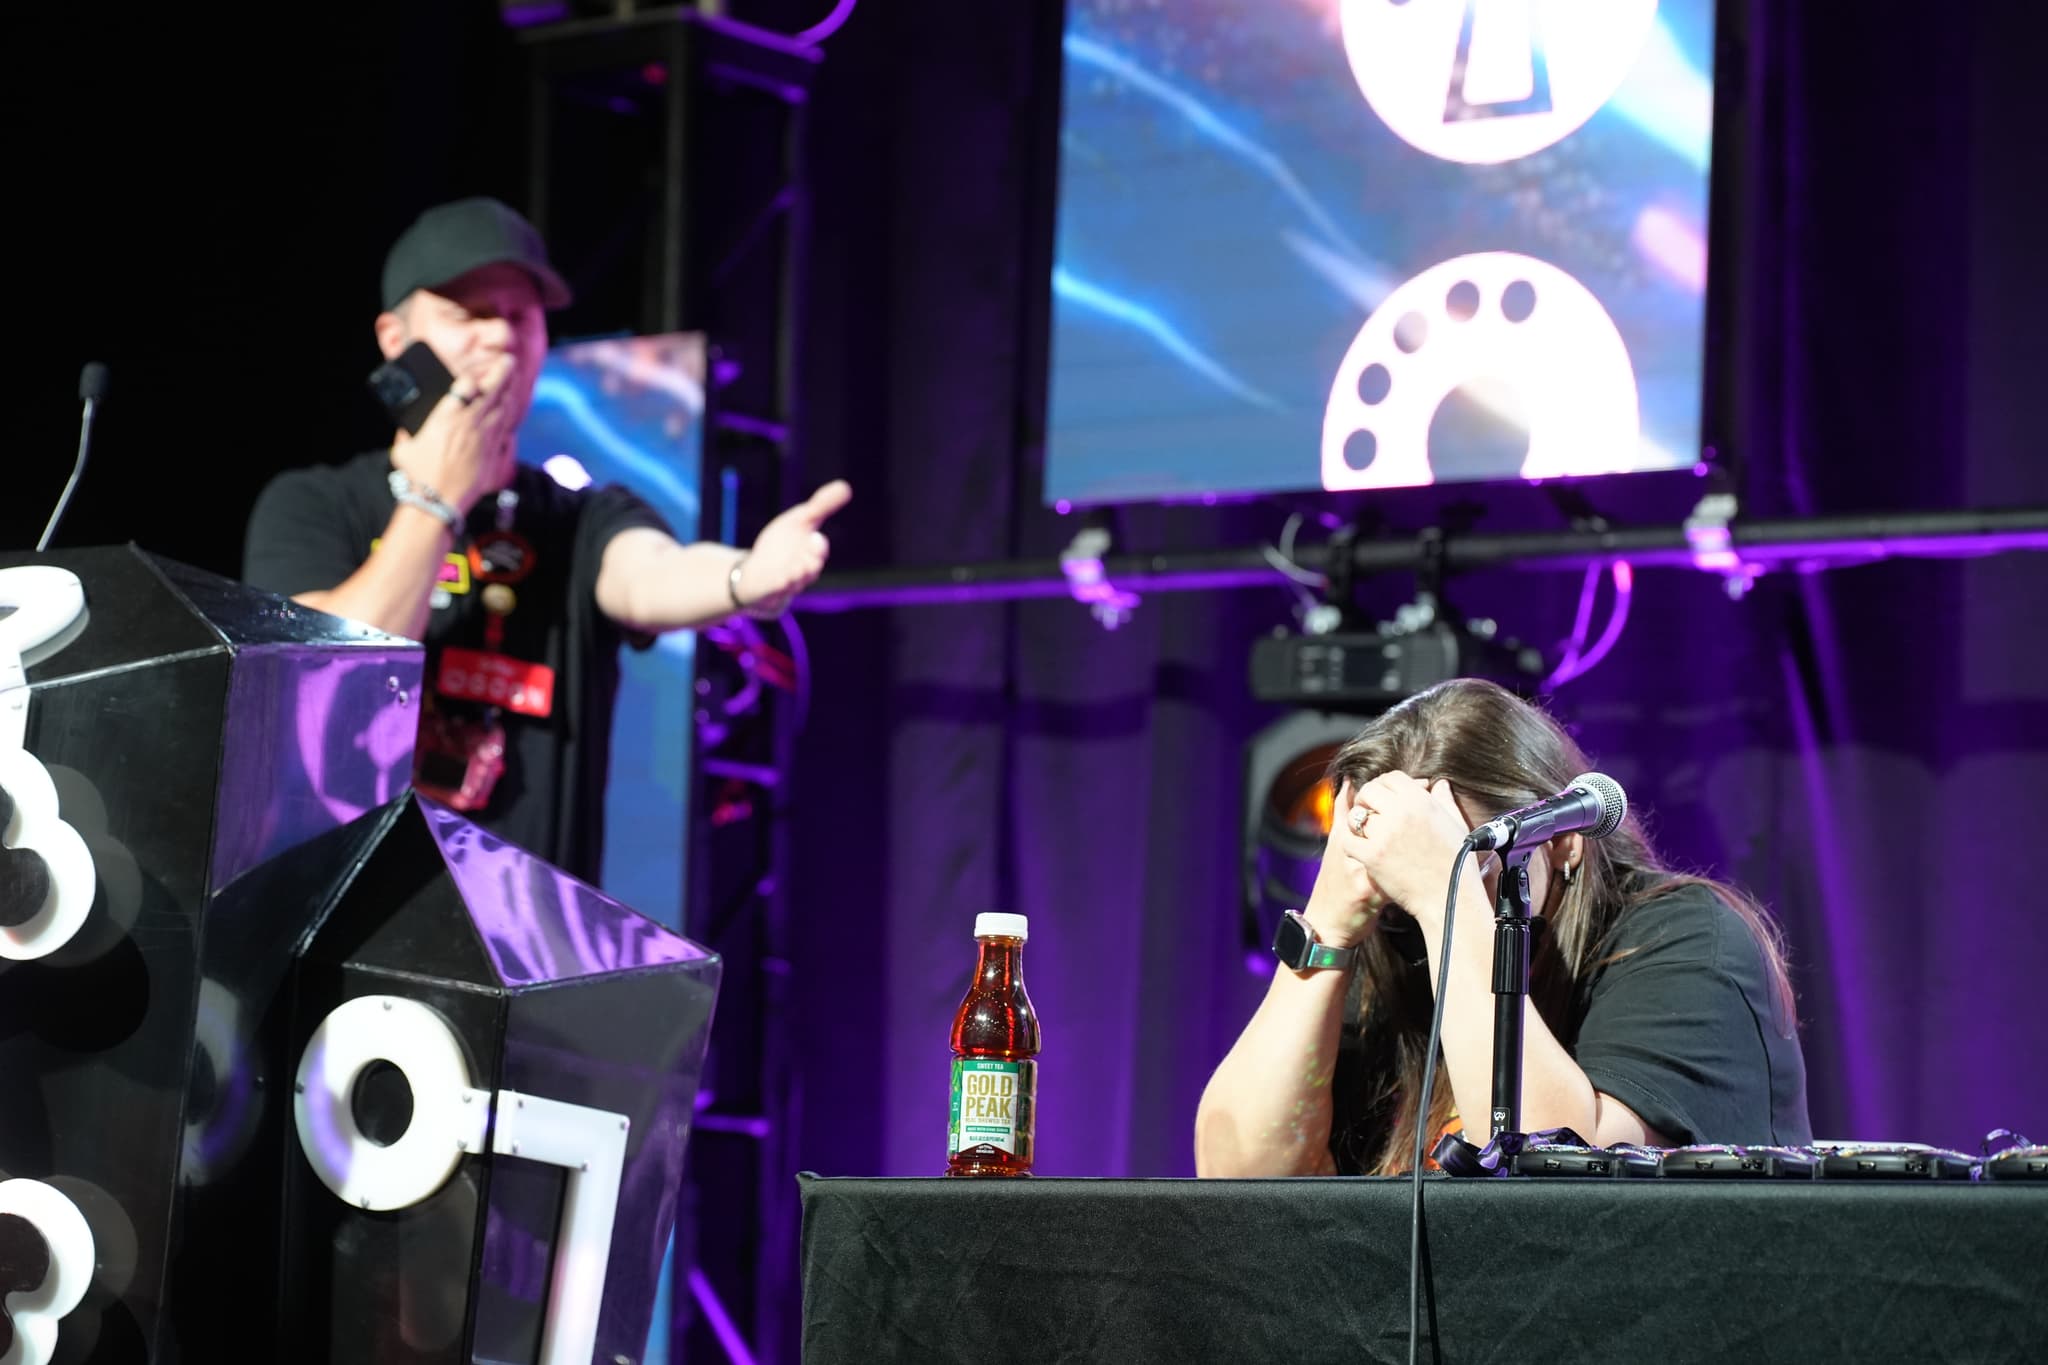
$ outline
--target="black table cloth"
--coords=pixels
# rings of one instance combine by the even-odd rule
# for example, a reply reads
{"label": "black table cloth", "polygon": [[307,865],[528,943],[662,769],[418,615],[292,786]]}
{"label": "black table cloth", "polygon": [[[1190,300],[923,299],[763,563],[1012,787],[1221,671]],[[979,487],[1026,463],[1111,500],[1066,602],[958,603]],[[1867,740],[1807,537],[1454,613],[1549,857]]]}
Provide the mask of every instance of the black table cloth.
{"label": "black table cloth", "polygon": [[[1444,1361],[2048,1361],[2048,1186],[1962,1182],[1522,1179],[1428,1180],[1425,1210]],[[825,1179],[802,1175],[804,1359],[814,1365],[843,1361],[1397,1361],[1407,1359],[1409,1185],[1393,1179],[1109,1180]]]}

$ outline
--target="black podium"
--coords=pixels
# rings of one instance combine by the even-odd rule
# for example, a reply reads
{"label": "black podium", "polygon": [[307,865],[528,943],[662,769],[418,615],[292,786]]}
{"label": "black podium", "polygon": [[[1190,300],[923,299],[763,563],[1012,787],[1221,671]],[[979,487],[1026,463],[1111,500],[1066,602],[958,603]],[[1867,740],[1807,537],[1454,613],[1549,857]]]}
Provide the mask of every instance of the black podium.
{"label": "black podium", "polygon": [[669,1235],[719,976],[717,957],[520,849],[415,796],[373,815],[374,847],[342,877],[293,972],[288,1030],[297,1154],[286,1161],[280,1359],[377,1362],[638,1360]]}
{"label": "black podium", "polygon": [[57,1362],[222,1360],[413,1361],[636,1359],[645,1340],[718,982],[717,957],[408,790],[423,656],[419,647],[128,547],[0,558],[0,1085],[0,1263],[48,1265],[43,1295],[13,1298],[18,1323],[0,1312],[0,1356],[17,1330]]}

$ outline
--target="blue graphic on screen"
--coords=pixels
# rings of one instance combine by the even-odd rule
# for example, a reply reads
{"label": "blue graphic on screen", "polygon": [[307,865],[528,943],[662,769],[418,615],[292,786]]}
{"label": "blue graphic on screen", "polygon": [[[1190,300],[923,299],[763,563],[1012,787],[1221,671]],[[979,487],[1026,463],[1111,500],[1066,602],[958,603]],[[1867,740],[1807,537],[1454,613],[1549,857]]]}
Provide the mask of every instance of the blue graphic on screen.
{"label": "blue graphic on screen", "polygon": [[[664,517],[677,540],[697,540],[700,517],[700,477],[707,353],[703,334],[680,333],[563,343],[552,350],[537,381],[529,416],[521,428],[519,458],[572,487],[619,483],[643,497]],[[694,732],[694,631],[674,631],[659,637],[647,651],[623,649],[606,793],[603,888],[621,902],[678,931],[686,931],[688,781]],[[668,1329],[675,1286],[675,1250],[672,1236],[662,1265],[643,1365],[666,1365],[670,1358]]]}
{"label": "blue graphic on screen", "polygon": [[[577,341],[556,347],[545,361],[519,441],[519,460],[541,468],[567,486],[620,484],[638,493],[666,519],[674,536],[687,543],[697,537],[706,351],[701,333]],[[678,931],[685,929],[686,824],[693,723],[694,632],[676,631],[660,636],[648,650],[623,649],[605,805],[604,889],[622,902]]]}
{"label": "blue graphic on screen", "polygon": [[1194,0],[1143,9],[1112,0],[1070,0],[1064,66],[1046,490],[1049,503],[1167,500],[1302,489],[1356,490],[1461,481],[1565,477],[1693,467],[1699,457],[1714,6],[1711,0]]}

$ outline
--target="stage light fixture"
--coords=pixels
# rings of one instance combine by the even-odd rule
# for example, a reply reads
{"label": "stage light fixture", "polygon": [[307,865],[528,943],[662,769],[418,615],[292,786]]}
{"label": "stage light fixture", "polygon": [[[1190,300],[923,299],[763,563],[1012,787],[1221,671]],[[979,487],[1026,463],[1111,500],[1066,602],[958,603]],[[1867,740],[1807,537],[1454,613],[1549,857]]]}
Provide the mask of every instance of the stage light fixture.
{"label": "stage light fixture", "polygon": [[1243,884],[1242,920],[1247,969],[1261,975],[1272,969],[1269,947],[1282,912],[1304,907],[1313,888],[1333,816],[1334,794],[1326,778],[1339,747],[1358,733],[1371,719],[1364,714],[1301,711],[1288,714],[1253,736],[1246,754],[1242,876]]}
{"label": "stage light fixture", "polygon": [[1493,620],[1467,618],[1446,600],[1446,529],[1436,527],[1424,533],[1427,554],[1417,572],[1416,596],[1383,622],[1372,622],[1356,603],[1353,542],[1357,527],[1342,527],[1332,533],[1320,602],[1302,615],[1302,631],[1277,630],[1254,643],[1248,669],[1251,694],[1258,700],[1301,706],[1254,735],[1246,750],[1242,853],[1242,929],[1248,970],[1261,975],[1271,971],[1270,945],[1283,912],[1304,907],[1311,895],[1333,818],[1334,794],[1327,777],[1338,750],[1378,715],[1408,698],[1454,678],[1485,678],[1527,697],[1539,690],[1546,673],[1540,651],[1500,632]]}
{"label": "stage light fixture", "polygon": [[1452,678],[1484,677],[1520,693],[1534,692],[1545,673],[1541,652],[1511,637],[1501,637],[1492,621],[1467,622],[1442,613],[1425,601],[1408,607],[1395,621],[1368,629],[1335,630],[1319,634],[1279,633],[1255,643],[1251,665],[1252,692],[1260,700],[1312,705],[1343,705],[1375,712]]}

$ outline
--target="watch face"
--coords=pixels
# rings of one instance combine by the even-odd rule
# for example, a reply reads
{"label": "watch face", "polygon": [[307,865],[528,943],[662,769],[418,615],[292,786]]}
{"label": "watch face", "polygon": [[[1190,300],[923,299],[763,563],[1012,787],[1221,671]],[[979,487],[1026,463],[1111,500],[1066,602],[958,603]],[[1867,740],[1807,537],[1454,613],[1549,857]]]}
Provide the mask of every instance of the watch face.
{"label": "watch face", "polygon": [[1304,921],[1292,911],[1284,913],[1279,923],[1274,944],[1274,952],[1281,962],[1298,970],[1306,960],[1311,941]]}

